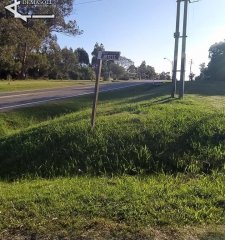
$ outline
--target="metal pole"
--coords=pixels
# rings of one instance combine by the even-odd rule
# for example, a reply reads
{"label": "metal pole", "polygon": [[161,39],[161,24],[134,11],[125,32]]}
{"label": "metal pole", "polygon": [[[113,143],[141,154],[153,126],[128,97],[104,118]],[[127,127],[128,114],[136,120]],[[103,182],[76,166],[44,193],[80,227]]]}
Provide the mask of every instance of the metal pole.
{"label": "metal pole", "polygon": [[174,56],[173,66],[172,77],[172,88],[171,97],[174,98],[176,93],[176,85],[177,79],[176,81],[177,69],[178,55],[179,45],[180,31],[179,33],[180,23],[180,8],[181,0],[177,0],[177,8],[176,25],[176,32],[174,34],[175,41]]}
{"label": "metal pole", "polygon": [[191,58],[190,65],[190,73],[189,77],[190,79],[188,80],[192,81],[191,74],[192,76],[192,68],[193,60]]}
{"label": "metal pole", "polygon": [[181,100],[184,96],[184,91],[185,79],[185,75],[186,57],[186,47],[187,29],[187,21],[188,5],[188,1],[190,0],[184,0],[184,9],[183,24],[183,28],[182,45],[182,49],[181,64],[181,68],[180,83],[180,87],[179,98],[181,98]]}
{"label": "metal pole", "polygon": [[99,89],[99,83],[101,75],[102,64],[102,60],[100,59],[98,59],[98,69],[96,81],[95,86],[95,90],[93,104],[92,112],[91,125],[93,130],[95,126],[96,117],[97,105],[98,101]]}
{"label": "metal pole", "polygon": [[172,60],[171,67],[171,79],[173,75],[173,70],[174,64]]}
{"label": "metal pole", "polygon": [[173,74],[173,64],[174,66],[173,61],[169,60],[171,59],[165,58],[163,59],[166,60],[170,62],[171,64],[171,78]]}

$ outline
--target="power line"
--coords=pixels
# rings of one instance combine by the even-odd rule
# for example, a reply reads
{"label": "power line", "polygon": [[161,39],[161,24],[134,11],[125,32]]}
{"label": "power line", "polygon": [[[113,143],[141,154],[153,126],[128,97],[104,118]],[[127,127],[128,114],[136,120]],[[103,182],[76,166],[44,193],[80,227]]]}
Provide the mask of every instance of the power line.
{"label": "power line", "polygon": [[89,1],[77,3],[73,4],[75,5],[80,5],[93,3],[102,1],[104,0],[91,0],[93,1]]}

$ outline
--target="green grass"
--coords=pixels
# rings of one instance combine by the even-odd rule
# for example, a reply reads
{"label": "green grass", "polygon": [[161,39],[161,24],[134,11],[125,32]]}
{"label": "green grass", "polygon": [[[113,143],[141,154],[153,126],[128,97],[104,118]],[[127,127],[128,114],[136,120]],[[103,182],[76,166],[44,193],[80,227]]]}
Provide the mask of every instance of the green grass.
{"label": "green grass", "polygon": [[[208,173],[214,170],[224,171],[225,158],[225,118],[222,101],[220,101],[220,108],[214,108],[215,97],[193,94],[188,94],[185,100],[173,100],[168,97],[169,90],[168,85],[154,89],[150,86],[144,86],[109,94],[102,94],[99,106],[97,125],[95,131],[90,131],[91,97],[77,99],[56,103],[51,103],[43,106],[24,109],[9,113],[2,113],[0,117],[2,124],[2,137],[0,141],[0,176],[4,178],[14,178],[28,176],[52,177],[63,176],[73,176],[81,173],[95,175],[107,174],[111,175],[120,174],[148,174],[156,172],[164,172],[175,173],[179,172]],[[196,90],[200,86],[193,84],[188,91]],[[203,88],[210,86],[199,85]],[[31,127],[25,128],[29,123]],[[15,127],[20,130],[14,131]]]}
{"label": "green grass", "polygon": [[[168,239],[189,239],[180,237],[183,235],[193,236],[198,233],[193,230],[197,226],[205,230],[204,234],[208,236],[210,231],[216,232],[219,237],[225,236],[225,232],[220,232],[216,229],[225,222],[225,184],[224,186],[225,176],[221,174],[214,174],[210,176],[199,176],[192,178],[182,175],[176,177],[163,175],[147,177],[123,177],[109,178],[103,177],[99,178],[79,177],[71,179],[67,178],[51,180],[20,181],[12,183],[0,183],[0,213],[2,217],[0,219],[0,233],[7,229],[4,235],[11,234],[11,237],[19,233],[28,236],[35,232],[38,236],[43,236],[51,238],[59,236],[64,237],[71,237],[71,239],[152,239],[157,230],[160,226],[161,235],[166,229],[171,231],[167,235]],[[184,230],[187,225],[192,226],[192,231],[188,233],[181,233],[177,237],[174,233]],[[217,223],[217,228],[213,227]],[[199,234],[199,237],[204,233]]]}
{"label": "green grass", "polygon": [[116,92],[100,94],[96,129],[91,132],[90,123],[92,96],[83,97],[22,109],[0,114],[0,187],[0,239],[22,239],[36,236],[39,239],[92,239],[193,239],[200,240],[225,239],[225,176],[224,172],[225,156],[225,83],[198,83],[187,84],[185,100],[172,99],[169,97],[170,85],[155,87],[145,85]]}
{"label": "green grass", "polygon": [[34,90],[39,89],[52,88],[65,87],[81,85],[89,85],[93,84],[93,82],[88,80],[76,81],[78,80],[19,80],[11,81],[1,80],[0,83],[0,93],[3,92],[21,91],[28,90]]}

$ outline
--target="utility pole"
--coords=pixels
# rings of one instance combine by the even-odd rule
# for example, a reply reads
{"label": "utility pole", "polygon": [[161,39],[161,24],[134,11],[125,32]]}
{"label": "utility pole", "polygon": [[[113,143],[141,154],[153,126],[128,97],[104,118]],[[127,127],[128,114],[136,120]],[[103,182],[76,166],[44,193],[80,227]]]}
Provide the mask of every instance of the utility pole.
{"label": "utility pole", "polygon": [[181,100],[184,96],[184,91],[185,79],[185,75],[186,57],[186,47],[187,29],[187,20],[188,6],[189,0],[184,0],[184,8],[183,25],[182,43],[182,47],[181,64],[180,82],[180,86],[179,97]]}
{"label": "utility pole", "polygon": [[176,24],[176,29],[174,35],[175,40],[174,57],[173,65],[172,82],[172,88],[171,97],[174,98],[176,93],[177,77],[177,68],[178,56],[179,42],[180,34],[179,30],[180,26],[180,10],[181,0],[177,0],[177,7]]}
{"label": "utility pole", "polygon": [[[176,31],[174,35],[175,39],[174,59],[173,74],[172,81],[173,83],[171,97],[174,98],[176,93],[176,75],[178,71],[177,68],[178,57],[179,41],[180,36],[182,39],[182,47],[181,64],[180,77],[180,81],[179,98],[183,99],[184,95],[185,77],[186,57],[186,48],[187,28],[187,20],[188,8],[188,4],[191,3],[197,2],[200,0],[193,0],[195,1],[187,0],[177,0],[177,7],[176,26]],[[181,37],[180,35],[179,29],[180,27],[180,10],[181,2],[184,2],[184,6],[183,23],[183,32]]]}

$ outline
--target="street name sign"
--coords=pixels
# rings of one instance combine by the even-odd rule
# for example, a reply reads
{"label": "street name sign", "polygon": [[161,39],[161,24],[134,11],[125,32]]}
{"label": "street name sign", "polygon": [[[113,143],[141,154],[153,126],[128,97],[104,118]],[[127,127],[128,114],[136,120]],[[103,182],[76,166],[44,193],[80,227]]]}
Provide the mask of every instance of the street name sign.
{"label": "street name sign", "polygon": [[101,51],[103,52],[99,52],[98,57],[99,60],[119,60],[120,56],[120,52],[116,51]]}
{"label": "street name sign", "polygon": [[104,61],[114,61],[119,60],[120,56],[120,52],[116,51],[99,51],[98,54],[97,58],[98,60],[98,65],[97,76],[95,86],[94,98],[93,103],[92,111],[91,124],[93,130],[95,126],[95,122],[96,116],[97,106],[99,91],[99,82],[101,77],[102,63]]}

